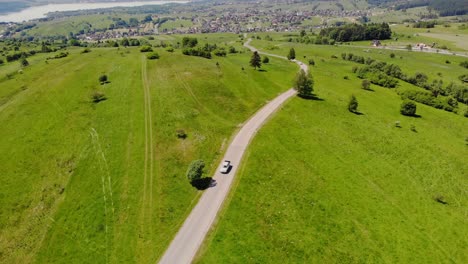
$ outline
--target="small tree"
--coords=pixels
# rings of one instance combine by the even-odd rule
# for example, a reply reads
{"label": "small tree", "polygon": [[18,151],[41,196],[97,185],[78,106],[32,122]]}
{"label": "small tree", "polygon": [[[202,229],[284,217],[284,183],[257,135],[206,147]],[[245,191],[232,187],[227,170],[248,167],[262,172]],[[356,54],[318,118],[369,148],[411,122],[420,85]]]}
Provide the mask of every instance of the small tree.
{"label": "small tree", "polygon": [[404,100],[401,106],[400,112],[402,115],[409,116],[414,116],[416,113],[416,104],[413,102],[408,100]]}
{"label": "small tree", "polygon": [[263,64],[268,64],[269,62],[269,58],[266,56],[264,56],[263,61],[262,59]]}
{"label": "small tree", "polygon": [[186,134],[185,130],[181,129],[178,129],[176,132],[177,138],[182,139],[186,139],[187,137],[187,132]]}
{"label": "small tree", "polygon": [[254,67],[254,69],[262,67],[261,66],[261,58],[257,51],[253,51],[255,52],[253,53],[250,61],[250,66]]}
{"label": "small tree", "polygon": [[306,35],[306,31],[305,30],[301,30],[300,32],[300,36],[303,37],[307,36]]}
{"label": "small tree", "polygon": [[287,57],[289,61],[290,60],[294,60],[296,57],[296,56],[294,48],[291,48],[289,52]]}
{"label": "small tree", "polygon": [[348,104],[348,110],[353,113],[356,113],[357,111],[358,106],[358,102],[355,96],[353,95],[351,95],[350,100]]}
{"label": "small tree", "polygon": [[192,183],[197,180],[201,179],[201,178],[203,174],[203,170],[205,166],[205,164],[203,160],[195,160],[190,164],[186,174],[188,180]]}
{"label": "small tree", "polygon": [[107,99],[104,93],[99,91],[94,91],[91,95],[92,102],[94,103],[98,103]]}
{"label": "small tree", "polygon": [[0,61],[0,65],[4,64],[4,62],[1,58]]}
{"label": "small tree", "polygon": [[390,53],[390,58],[395,58],[395,54],[394,53]]}
{"label": "small tree", "polygon": [[99,78],[99,82],[102,84],[106,83],[108,80],[108,79],[107,75],[103,74],[105,75],[101,75]]}
{"label": "small tree", "polygon": [[366,90],[370,90],[370,88],[371,82],[369,80],[365,79],[363,81],[362,79],[361,87],[362,85],[362,89]]}
{"label": "small tree", "polygon": [[313,59],[309,59],[309,64],[310,66],[314,66],[315,65],[315,61]]}
{"label": "small tree", "polygon": [[313,96],[313,87],[314,83],[312,78],[305,71],[301,69],[301,71],[297,74],[294,85],[294,89],[298,91],[298,96],[304,98],[312,98]]}
{"label": "small tree", "polygon": [[22,67],[26,67],[29,66],[29,63],[26,58],[22,58],[20,62],[20,63]]}

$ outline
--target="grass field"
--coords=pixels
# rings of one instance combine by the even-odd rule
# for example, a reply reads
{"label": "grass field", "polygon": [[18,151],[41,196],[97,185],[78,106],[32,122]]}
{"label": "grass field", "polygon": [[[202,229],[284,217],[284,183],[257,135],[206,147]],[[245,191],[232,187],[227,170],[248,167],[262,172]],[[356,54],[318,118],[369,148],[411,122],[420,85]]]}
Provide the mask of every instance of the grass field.
{"label": "grass field", "polygon": [[[352,64],[339,60],[330,59],[329,54],[355,51],[351,48],[314,46],[308,49],[297,44],[299,57],[316,58],[316,66],[311,69],[316,82],[316,92],[323,101],[310,101],[297,98],[290,101],[259,133],[251,145],[228,202],[199,255],[196,263],[465,263],[468,259],[466,218],[468,201],[466,192],[468,164],[466,160],[468,149],[465,139],[468,135],[468,122],[464,117],[418,104],[419,118],[404,117],[399,114],[400,99],[394,91],[374,86],[374,91],[360,90],[360,81],[348,72]],[[402,52],[403,57],[419,58],[420,67],[436,60],[442,65],[441,56],[428,57]],[[361,116],[348,112],[347,104],[351,93],[357,96]],[[444,76],[451,76],[450,72],[459,70],[455,64],[442,71]],[[377,58],[385,58],[383,54],[370,53]],[[418,68],[416,62],[404,69]],[[261,46],[263,41],[254,41],[252,45]],[[401,128],[395,127],[395,121],[401,121]],[[344,75],[349,75],[349,80],[342,79]],[[281,49],[270,52],[282,53]]]}
{"label": "grass field", "polygon": [[[210,60],[182,55],[178,49],[173,54],[160,49],[161,60],[147,61],[137,48],[119,49],[101,49],[80,55],[81,49],[70,49],[69,57],[45,63],[46,53],[28,58],[31,65],[10,79],[4,77],[7,73],[18,72],[19,63],[9,63],[0,67],[0,122],[3,126],[0,130],[0,172],[0,263],[102,263],[107,262],[154,263],[162,253],[197,199],[200,192],[193,188],[185,178],[186,167],[194,159],[200,158],[206,160],[208,173],[214,169],[227,142],[238,126],[267,101],[289,87],[297,68],[294,64],[274,59],[260,72],[248,67],[249,54],[245,53]],[[95,104],[91,102],[90,95],[96,90],[104,92],[108,99]],[[103,85],[98,84],[98,76],[104,73],[109,76],[110,83]],[[189,136],[186,140],[177,139],[176,132],[179,128],[185,130]]]}

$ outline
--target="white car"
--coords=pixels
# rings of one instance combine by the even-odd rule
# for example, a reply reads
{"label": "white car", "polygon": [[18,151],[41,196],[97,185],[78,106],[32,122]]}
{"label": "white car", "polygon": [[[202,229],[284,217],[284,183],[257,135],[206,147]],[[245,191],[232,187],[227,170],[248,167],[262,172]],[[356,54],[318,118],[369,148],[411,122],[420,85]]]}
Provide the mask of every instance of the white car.
{"label": "white car", "polygon": [[229,172],[230,166],[231,168],[230,162],[229,160],[225,160],[222,164],[222,166],[220,170],[221,173],[226,174]]}

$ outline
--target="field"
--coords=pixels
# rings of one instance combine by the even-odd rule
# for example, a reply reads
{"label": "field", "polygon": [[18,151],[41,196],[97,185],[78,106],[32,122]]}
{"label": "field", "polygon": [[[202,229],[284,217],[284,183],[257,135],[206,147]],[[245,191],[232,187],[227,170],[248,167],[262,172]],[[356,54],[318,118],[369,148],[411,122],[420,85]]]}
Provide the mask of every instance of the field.
{"label": "field", "polygon": [[[311,70],[316,82],[315,90],[320,100],[293,99],[260,131],[250,146],[234,188],[217,224],[213,229],[198,257],[196,263],[465,263],[468,259],[466,218],[468,202],[466,190],[468,165],[466,158],[467,152],[468,123],[465,117],[417,104],[419,118],[400,116],[399,111],[401,100],[394,91],[376,86],[370,91],[360,90],[360,81],[349,71],[353,64],[329,56],[343,52],[360,53],[390,62],[386,53],[365,53],[358,48],[294,45],[299,58],[314,58],[316,65]],[[416,71],[430,65],[431,72],[440,71],[447,81],[465,70],[454,63],[445,65],[444,56],[397,52],[398,63],[406,71]],[[352,114],[346,109],[351,93],[358,98],[360,114]],[[282,44],[269,52],[285,55],[291,44]],[[273,42],[253,41],[254,46],[270,47]],[[400,127],[396,127],[395,121],[400,121]],[[460,58],[448,57],[453,61]]]}
{"label": "field", "polygon": [[[0,263],[102,263],[107,262],[154,263],[162,253],[201,193],[188,183],[185,174],[188,164],[199,157],[207,163],[207,176],[214,169],[226,144],[239,125],[267,101],[289,87],[297,68],[294,64],[272,58],[262,71],[255,71],[248,66],[249,53],[229,55],[225,58],[215,57],[211,60],[181,55],[180,49],[171,54],[162,49],[156,50],[161,56],[160,60],[150,61],[136,48],[101,48],[82,55],[83,48],[72,48],[68,57],[45,62],[45,57],[52,54],[40,54],[28,58],[31,65],[19,71],[19,63],[15,62],[0,66],[0,120],[2,124],[0,148],[0,171]],[[235,42],[237,35],[209,36],[206,41]],[[103,92],[107,99],[98,103],[91,102],[91,95],[96,91]],[[100,85],[97,78],[102,74],[108,74],[110,83]],[[176,138],[176,130],[184,129],[188,136],[185,140]]]}

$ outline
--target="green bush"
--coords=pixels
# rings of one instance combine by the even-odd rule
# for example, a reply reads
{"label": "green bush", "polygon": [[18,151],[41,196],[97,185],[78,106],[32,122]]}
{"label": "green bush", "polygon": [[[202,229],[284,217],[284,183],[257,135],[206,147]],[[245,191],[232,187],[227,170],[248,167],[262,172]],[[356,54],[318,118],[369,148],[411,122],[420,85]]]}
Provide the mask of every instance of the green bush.
{"label": "green bush", "polygon": [[205,164],[203,160],[195,160],[190,164],[186,174],[187,178],[191,183],[197,180],[201,179],[201,178],[203,174],[203,170],[205,166]]}
{"label": "green bush", "polygon": [[91,95],[92,102],[95,103],[100,103],[98,102],[103,101],[107,99],[104,93],[99,91],[94,91]]}
{"label": "green bush", "polygon": [[269,63],[269,58],[266,56],[265,55],[262,61],[262,63],[266,64]]}
{"label": "green bush", "polygon": [[366,90],[370,90],[370,88],[371,82],[369,80],[365,79],[363,81],[362,79],[361,87],[362,85],[362,89]]}
{"label": "green bush", "polygon": [[99,78],[99,82],[102,84],[108,81],[108,76],[104,74],[105,75],[101,75]]}
{"label": "green bush", "polygon": [[147,55],[147,58],[151,60],[158,59],[160,58],[159,54],[155,52],[152,53]]}
{"label": "green bush", "polygon": [[20,62],[20,63],[22,67],[26,67],[29,66],[29,62],[25,59],[27,58],[22,58]]}
{"label": "green bush", "polygon": [[146,46],[146,45],[142,47],[141,47],[140,51],[143,52],[152,52],[153,50],[151,46]]}
{"label": "green bush", "polygon": [[468,69],[468,61],[464,61],[460,63],[460,66]]}
{"label": "green bush", "polygon": [[459,75],[459,79],[464,83],[468,83],[468,74],[464,74],[460,76]]}
{"label": "green bush", "polygon": [[413,102],[408,100],[404,100],[402,104],[400,109],[400,113],[403,115],[408,116],[414,116],[416,113],[416,104]]}
{"label": "green bush", "polygon": [[356,113],[357,111],[358,106],[358,102],[355,96],[353,95],[351,95],[350,100],[348,104],[348,110],[353,113]]}
{"label": "green bush", "polygon": [[220,49],[216,49],[212,52],[217,56],[222,57],[226,57],[227,53],[225,49],[223,48],[218,48]]}

